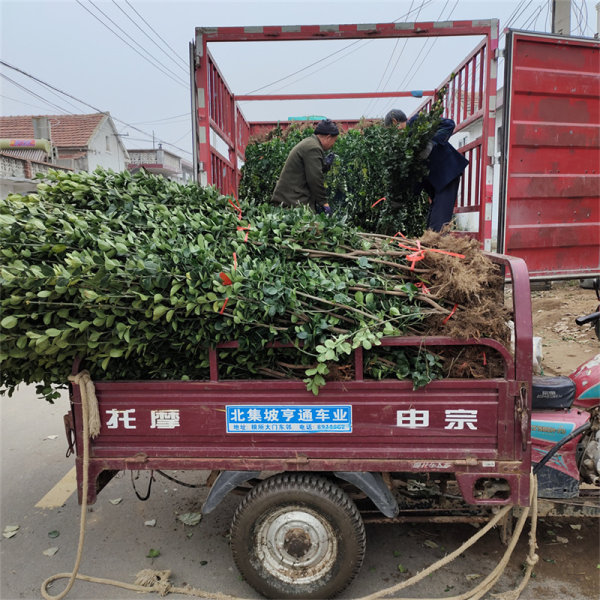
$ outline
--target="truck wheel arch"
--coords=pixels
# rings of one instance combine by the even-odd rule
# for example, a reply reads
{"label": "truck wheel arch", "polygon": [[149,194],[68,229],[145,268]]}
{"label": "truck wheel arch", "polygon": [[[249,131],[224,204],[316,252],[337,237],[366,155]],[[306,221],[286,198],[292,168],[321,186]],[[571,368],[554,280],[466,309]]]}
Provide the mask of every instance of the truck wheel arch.
{"label": "truck wheel arch", "polygon": [[[338,478],[352,484],[368,496],[384,516],[391,518],[397,516],[399,509],[397,502],[380,473],[364,472],[347,472],[337,471],[332,473]],[[208,514],[216,508],[229,492],[238,486],[260,475],[260,471],[221,471],[210,490],[202,509],[202,514]]]}

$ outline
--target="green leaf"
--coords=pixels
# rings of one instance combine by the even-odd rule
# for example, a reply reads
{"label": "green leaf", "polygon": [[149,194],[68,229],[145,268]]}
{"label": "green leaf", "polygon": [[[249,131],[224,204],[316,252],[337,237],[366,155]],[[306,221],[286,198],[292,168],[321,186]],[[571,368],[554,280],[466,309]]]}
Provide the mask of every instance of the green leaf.
{"label": "green leaf", "polygon": [[1,328],[10,329],[14,328],[17,324],[18,323],[18,319],[14,316],[13,315],[9,315],[9,316],[4,317],[0,323]]}
{"label": "green leaf", "polygon": [[151,548],[146,556],[148,558],[156,558],[160,556],[160,550]]}
{"label": "green leaf", "polygon": [[169,311],[169,307],[163,305],[159,305],[154,308],[153,313],[153,320],[155,321],[157,320],[168,311]]}

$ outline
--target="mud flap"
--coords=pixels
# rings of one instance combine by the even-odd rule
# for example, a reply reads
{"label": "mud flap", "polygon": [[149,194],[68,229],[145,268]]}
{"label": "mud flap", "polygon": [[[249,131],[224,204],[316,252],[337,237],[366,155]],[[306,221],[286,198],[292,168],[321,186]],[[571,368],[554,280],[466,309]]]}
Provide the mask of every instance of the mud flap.
{"label": "mud flap", "polygon": [[260,471],[224,471],[219,474],[212,487],[202,508],[202,513],[205,514],[212,512],[229,492],[239,485],[260,475]]}
{"label": "mud flap", "polygon": [[389,518],[397,517],[399,511],[399,507],[395,498],[385,483],[380,473],[360,472],[333,472],[336,476],[354,485],[367,495],[384,515]]}

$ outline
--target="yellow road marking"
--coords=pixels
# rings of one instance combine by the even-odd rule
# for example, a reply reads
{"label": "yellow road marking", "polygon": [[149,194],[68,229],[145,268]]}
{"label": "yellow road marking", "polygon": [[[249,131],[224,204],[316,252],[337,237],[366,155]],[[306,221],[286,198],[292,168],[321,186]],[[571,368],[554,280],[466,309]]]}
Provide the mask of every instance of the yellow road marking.
{"label": "yellow road marking", "polygon": [[77,489],[76,472],[76,467],[73,467],[47,494],[34,506],[38,508],[57,508],[63,506],[67,500]]}

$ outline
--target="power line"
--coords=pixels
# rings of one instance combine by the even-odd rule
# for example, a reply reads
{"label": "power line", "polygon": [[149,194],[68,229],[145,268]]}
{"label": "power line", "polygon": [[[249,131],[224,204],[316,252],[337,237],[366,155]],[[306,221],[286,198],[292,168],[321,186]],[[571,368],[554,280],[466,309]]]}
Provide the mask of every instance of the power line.
{"label": "power line", "polygon": [[[429,38],[422,47],[413,64],[398,87],[399,89],[403,89],[404,85],[408,86],[416,73],[426,59],[437,42],[439,38]],[[432,42],[427,52],[419,64],[416,64],[421,54],[426,49],[428,42]],[[445,18],[447,20],[451,17],[458,4],[458,0],[456,0],[455,4],[449,13]],[[442,19],[443,14],[450,0],[446,0],[445,4],[437,18]],[[393,100],[387,102],[388,103],[384,112],[387,111],[387,107],[391,106]],[[410,73],[414,71],[412,78]]]}
{"label": "power line", "polygon": [[[375,40],[358,40],[333,53],[321,60],[325,60],[342,51],[347,50],[353,46],[356,46],[345,54],[330,62],[325,66],[329,67],[343,59],[374,41]],[[313,75],[323,69],[325,65],[318,69],[299,78],[294,80],[283,86],[273,91],[278,92]],[[401,17],[392,22],[399,21]],[[430,2],[433,0],[425,0]],[[410,13],[406,13],[405,16]]]}
{"label": "power line", "polygon": [[[393,75],[399,62],[402,55],[407,46],[408,38],[405,38],[403,46],[389,75],[383,87],[383,89],[387,88],[391,78]],[[418,10],[416,18],[417,19],[419,18],[421,11],[424,6],[424,3],[422,3]],[[391,105],[391,101],[386,101],[385,107]],[[380,100],[376,100],[376,104],[377,102]]]}
{"label": "power line", "polygon": [[181,119],[181,117],[188,117],[189,119],[190,113],[188,112],[184,113],[182,113],[182,114],[155,120],[142,122],[137,122],[135,123],[139,125],[142,124],[150,124],[168,121],[172,120]]}
{"label": "power line", "polygon": [[187,68],[188,64],[186,60],[182,59],[177,53],[158,33],[131,4],[129,0],[125,0],[127,5],[134,11],[151,30],[154,34],[155,33],[158,37],[173,53]]}
{"label": "power line", "polygon": [[152,37],[147,34],[144,30],[116,1],[117,0],[112,0],[113,4],[139,29],[163,54],[173,62],[187,75],[188,73],[188,69],[181,66],[181,64],[177,61],[164,50]]}
{"label": "power line", "polygon": [[[389,58],[376,89],[377,93],[381,89],[383,89],[389,80],[389,78],[383,86],[382,85],[383,81],[396,51],[398,45],[400,41],[400,38],[397,38],[396,42],[392,51]],[[403,47],[394,66],[390,72],[390,77],[392,73],[393,73],[401,55],[403,50],[406,46],[408,39],[409,38],[405,38]],[[363,112],[366,115],[371,107],[374,103],[375,99],[371,98]],[[409,8],[409,12],[411,11],[415,0],[411,0],[411,4]],[[423,4],[422,2],[421,7],[422,9]],[[418,12],[416,19],[418,18]]]}
{"label": "power line", "polygon": [[[82,104],[92,109],[96,112],[107,114],[110,114],[106,112],[92,105],[85,101],[81,100],[70,94],[59,89],[24,71],[0,59],[0,64],[18,72],[35,81],[45,86],[73,99]],[[149,133],[140,129],[129,123],[119,119],[111,115],[113,120],[133,129],[147,136],[152,137]],[[189,151],[179,147],[174,144],[165,141],[161,139],[160,142],[178,149],[187,154],[191,154]],[[60,110],[69,114],[73,114],[68,111]],[[39,98],[46,102],[48,102],[35,94]]]}
{"label": "power line", "polygon": [[[248,92],[244,95],[249,95],[262,90],[278,83],[310,68],[334,56],[355,45],[363,43],[363,46],[374,40],[361,40],[359,39],[334,52],[329,54],[306,66],[275,81]],[[408,12],[392,22],[396,22],[406,17],[415,10]],[[429,4],[434,0],[424,0],[422,6]],[[316,73],[321,69],[317,69]]]}
{"label": "power line", "polygon": [[523,24],[522,28],[526,30],[532,29],[535,30],[535,25],[540,14],[544,7],[544,1],[542,4],[533,10],[532,16]]}
{"label": "power line", "polygon": [[[177,78],[168,71],[166,71],[143,54],[122,37],[101,19],[84,5],[80,0],[76,0],[76,2],[105,27],[147,62],[159,70],[171,79],[180,85],[187,88],[187,84],[183,82],[183,80]],[[104,12],[100,9],[90,0],[88,0],[98,11],[107,16]],[[122,31],[124,31],[117,24],[116,26]],[[114,23],[110,17],[106,17],[112,22]]]}
{"label": "power line", "polygon": [[141,49],[154,61],[161,67],[161,71],[183,84],[187,88],[188,86],[187,81],[180,78],[180,76],[174,74],[169,67],[165,65],[139,43],[135,40],[101,9],[91,0],[87,1],[98,11],[102,14],[132,41]]}
{"label": "power line", "polygon": [[44,106],[32,104],[25,102],[20,99],[14,98],[0,93],[0,97],[4,98],[11,101],[17,102],[20,104],[37,108],[45,110],[47,109]]}
{"label": "power line", "polygon": [[47,100],[38,94],[28,88],[17,82],[3,73],[0,73],[0,76],[22,90],[38,99],[62,113],[73,114],[69,111]]}

